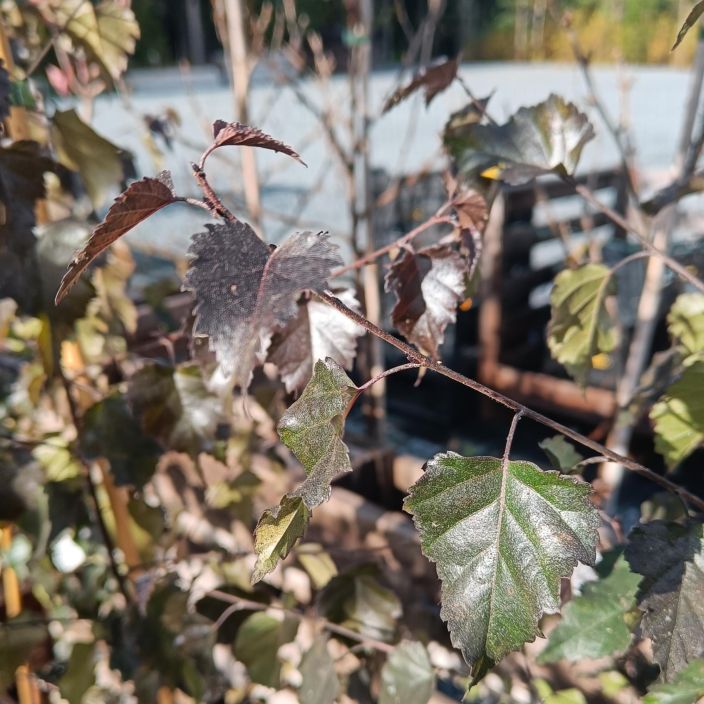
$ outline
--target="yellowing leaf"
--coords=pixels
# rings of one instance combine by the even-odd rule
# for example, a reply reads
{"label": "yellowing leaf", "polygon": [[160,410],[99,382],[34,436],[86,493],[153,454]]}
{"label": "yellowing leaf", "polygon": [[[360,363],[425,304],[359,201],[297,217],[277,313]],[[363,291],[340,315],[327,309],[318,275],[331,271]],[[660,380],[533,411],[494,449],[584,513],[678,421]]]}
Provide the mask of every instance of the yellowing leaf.
{"label": "yellowing leaf", "polygon": [[592,360],[597,354],[609,354],[616,346],[616,333],[605,307],[605,299],[612,290],[612,279],[609,268],[599,264],[588,264],[574,270],[564,270],[556,278],[551,297],[551,318],[548,330],[548,346],[554,359],[563,364],[580,383],[585,383],[589,371],[592,367]]}

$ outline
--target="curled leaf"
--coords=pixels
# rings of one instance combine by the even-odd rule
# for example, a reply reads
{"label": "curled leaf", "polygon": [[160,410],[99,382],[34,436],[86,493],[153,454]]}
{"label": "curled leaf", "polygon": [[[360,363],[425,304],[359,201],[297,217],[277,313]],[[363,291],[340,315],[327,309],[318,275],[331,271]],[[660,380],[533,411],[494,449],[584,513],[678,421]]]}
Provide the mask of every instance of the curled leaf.
{"label": "curled leaf", "polygon": [[237,122],[228,123],[217,119],[213,124],[213,142],[204,153],[202,158],[203,162],[217,148],[225,146],[244,146],[255,147],[283,153],[291,157],[305,166],[307,166],[298,153],[291,147],[256,128]]}
{"label": "curled leaf", "polygon": [[586,382],[587,375],[592,366],[592,358],[599,353],[607,354],[613,351],[616,345],[616,332],[605,308],[605,299],[613,289],[613,281],[608,268],[599,264],[588,264],[575,269],[562,271],[556,278],[551,297],[551,318],[548,330],[548,346],[554,359],[564,365],[573,377],[582,383]]}
{"label": "curled leaf", "polygon": [[300,496],[283,496],[279,506],[264,511],[255,529],[255,543],[254,548],[257,559],[252,577],[252,583],[258,582],[267,574],[272,571],[279,561],[285,558],[293,547],[304,534],[310,517],[310,512]]}
{"label": "curled leaf", "polygon": [[280,420],[278,428],[281,439],[303,465],[307,478],[290,496],[301,497],[308,508],[312,509],[329,498],[331,482],[337,474],[352,471],[348,449],[342,439],[344,431],[344,419],[349,403],[356,395],[357,389],[341,367],[333,360],[329,359],[316,361],[313,375],[300,398],[289,407]]}
{"label": "curled leaf", "polygon": [[456,77],[459,66],[460,56],[445,60],[440,63],[430,66],[414,76],[409,83],[398,88],[387,98],[382,109],[382,115],[423,87],[425,94],[425,103],[427,107],[436,96],[450,86]]}
{"label": "curled leaf", "polygon": [[332,269],[341,263],[336,246],[330,242],[327,233],[297,232],[272,251],[247,224],[238,221],[215,225],[206,224],[207,231],[194,235],[188,253],[192,261],[183,284],[184,289],[193,291],[196,298],[194,335],[208,336],[223,374],[244,390],[248,388],[255,365],[263,363],[273,334],[298,313],[297,298],[304,290],[323,291]]}
{"label": "curled leaf", "polygon": [[679,32],[675,42],[671,50],[674,51],[680,44],[689,31],[704,13],[704,0],[699,0],[692,9],[685,20]]}
{"label": "curled leaf", "polygon": [[437,245],[415,252],[407,249],[393,263],[386,277],[386,290],[395,292],[397,300],[391,314],[393,325],[425,354],[437,359],[439,349],[444,339],[445,328],[455,320],[457,305],[464,297],[466,264],[462,257],[451,247],[446,245]]}
{"label": "curled leaf", "polygon": [[[347,370],[351,368],[356,354],[357,338],[364,333],[364,329],[332,307],[314,299],[306,298],[298,302],[298,313],[283,329],[274,335],[269,353],[269,361],[277,365],[288,392],[300,391],[312,376],[315,361],[330,357]],[[351,288],[335,292],[335,296],[351,309],[359,311],[359,304]]]}
{"label": "curled leaf", "polygon": [[453,644],[461,649],[475,682],[506,655],[539,634],[538,622],[542,614],[560,611],[560,579],[569,576],[578,561],[593,565],[596,555],[598,513],[589,500],[590,485],[571,477],[564,477],[555,472],[542,472],[534,463],[486,457],[466,457],[450,452],[436,455],[426,464],[426,472],[411,489],[403,507],[412,514],[420,534],[423,553],[435,563],[442,583],[441,616],[448,624]]}
{"label": "curled leaf", "polygon": [[84,247],[74,256],[63,278],[55,299],[56,304],[60,303],[82,273],[95,258],[120,237],[162,208],[178,200],[174,193],[170,173],[164,170],[155,178],[144,178],[131,184],[124,192],[117,197],[102,223],[95,228]]}

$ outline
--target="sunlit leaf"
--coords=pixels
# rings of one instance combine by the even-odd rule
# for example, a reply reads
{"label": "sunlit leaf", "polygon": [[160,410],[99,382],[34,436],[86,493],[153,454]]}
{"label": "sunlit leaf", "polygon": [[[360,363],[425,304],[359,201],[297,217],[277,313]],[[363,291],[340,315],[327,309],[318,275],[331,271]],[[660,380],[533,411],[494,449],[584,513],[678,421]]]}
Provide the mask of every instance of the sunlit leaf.
{"label": "sunlit leaf", "polygon": [[51,0],[37,4],[44,17],[56,27],[65,32],[80,46],[85,49],[89,57],[97,61],[107,76],[113,80],[117,80],[127,67],[128,56],[134,53],[136,41],[140,35],[139,26],[129,5],[113,0],[103,0],[96,5],[88,0]]}
{"label": "sunlit leaf", "polygon": [[234,656],[246,666],[248,675],[252,681],[270,687],[279,688],[281,664],[277,656],[278,649],[284,644],[290,642],[295,637],[298,626],[298,622],[292,619],[279,620],[265,613],[254,613],[245,620],[239,628],[233,648]]}
{"label": "sunlit leaf", "polygon": [[221,225],[206,225],[207,231],[194,235],[189,252],[191,263],[184,282],[184,288],[193,291],[196,298],[194,334],[208,336],[223,373],[243,389],[248,388],[254,366],[263,362],[273,333],[298,313],[297,298],[304,290],[323,291],[332,268],[341,263],[336,246],[330,243],[327,233],[295,233],[272,252],[267,244],[260,240],[249,226],[241,222],[229,222]]}
{"label": "sunlit leaf", "polygon": [[567,441],[563,435],[556,435],[540,442],[539,446],[546,454],[553,468],[569,473],[584,459],[583,455],[577,452],[573,444]]}
{"label": "sunlit leaf", "polygon": [[113,478],[117,485],[129,484],[141,488],[153,474],[160,454],[160,447],[140,430],[139,425],[131,413],[124,397],[114,393],[92,406],[85,414],[81,435],[81,449],[87,459],[106,458],[110,463],[110,467]]}
{"label": "sunlit leaf", "polygon": [[451,58],[426,68],[412,78],[410,82],[398,88],[387,98],[382,109],[382,114],[387,112],[417,91],[422,88],[425,94],[425,103],[427,107],[437,95],[449,87],[455,79],[459,66],[460,57]]}
{"label": "sunlit leaf", "polygon": [[550,635],[548,644],[537,659],[542,663],[554,662],[563,659],[574,661],[582,659],[593,659],[622,653],[629,647],[632,637],[631,628],[626,615],[635,605],[635,598],[640,576],[631,572],[625,559],[621,557],[616,562],[610,574],[594,582],[589,582],[584,586],[582,594],[572,599],[563,609],[561,621]]}
{"label": "sunlit leaf", "polygon": [[52,141],[56,151],[58,161],[67,168],[79,172],[87,193],[95,209],[99,209],[106,201],[110,193],[116,189],[124,178],[123,151],[100,135],[81,119],[74,109],[62,111],[55,111],[51,121],[51,129]]}
{"label": "sunlit leaf", "polygon": [[672,48],[673,52],[677,48],[687,34],[704,12],[704,0],[699,0],[694,6],[685,20],[679,32],[675,42]]}
{"label": "sunlit leaf", "polygon": [[406,250],[394,261],[386,277],[386,289],[395,293],[397,301],[391,313],[392,322],[408,341],[417,346],[423,353],[435,358],[444,339],[444,332],[447,325],[455,321],[457,304],[464,298],[465,286],[466,264],[458,253],[448,245],[437,245],[415,252]]}
{"label": "sunlit leaf", "polygon": [[643,700],[643,704],[697,704],[704,696],[704,659],[692,660],[681,672],[676,675],[671,683],[663,683],[653,686]]}
{"label": "sunlit leaf", "polygon": [[555,472],[544,472],[531,462],[507,461],[490,457],[463,457],[454,453],[438,454],[428,462],[426,472],[411,489],[404,506],[412,515],[421,535],[423,553],[436,563],[438,574],[442,581],[441,616],[448,624],[453,644],[461,649],[475,681],[507,654],[539,635],[538,623],[543,613],[554,613],[560,610],[560,578],[569,576],[578,561],[593,565],[596,555],[598,513],[589,500],[590,486],[575,478],[562,476]]}
{"label": "sunlit leaf", "polygon": [[296,558],[308,574],[315,588],[320,589],[326,586],[332,578],[338,574],[337,568],[329,553],[324,550],[323,546],[315,543],[306,543],[298,548],[296,552]]}
{"label": "sunlit leaf", "polygon": [[425,648],[421,643],[412,641],[402,641],[389,656],[381,672],[381,689],[379,699],[379,704],[427,704],[435,689],[435,675]]}
{"label": "sunlit leaf", "polygon": [[198,365],[190,364],[174,367],[153,362],[146,364],[131,377],[128,388],[128,400],[146,432],[160,441],[168,449],[195,454],[213,444],[216,428],[224,412],[222,401],[207,389]]}
{"label": "sunlit leaf", "polygon": [[585,383],[588,373],[592,368],[592,358],[599,353],[607,354],[613,351],[617,341],[615,329],[605,307],[605,298],[614,290],[609,268],[599,264],[588,264],[575,269],[564,269],[556,278],[551,297],[551,318],[548,330],[548,345],[553,358],[565,366],[572,376],[581,383]]}
{"label": "sunlit leaf", "polygon": [[80,275],[95,258],[120,237],[141,222],[162,208],[176,201],[169,172],[164,171],[155,178],[144,178],[131,184],[124,192],[117,197],[102,223],[94,229],[85,245],[75,254],[64,276],[56,296],[56,303],[59,303],[74,284]]}
{"label": "sunlit leaf", "polygon": [[571,103],[552,93],[546,101],[533,106],[520,108],[507,123],[500,125],[486,124],[472,124],[461,130],[461,134],[455,133],[450,142],[451,155],[456,159],[460,174],[481,173],[496,166],[499,178],[511,184],[519,184],[545,173],[572,174],[576,168],[584,145],[594,137],[594,130],[587,117]]}
{"label": "sunlit leaf", "polygon": [[704,295],[700,293],[687,293],[679,296],[672,305],[668,315],[668,329],[671,335],[688,355],[704,352]]}
{"label": "sunlit leaf", "polygon": [[229,123],[217,119],[213,124],[213,142],[204,153],[203,160],[217,148],[225,146],[245,146],[261,148],[286,154],[305,165],[298,153],[289,146],[256,128],[237,122]]}
{"label": "sunlit leaf", "polygon": [[336,673],[334,661],[328,652],[326,639],[318,638],[304,655],[301,662],[300,669],[302,680],[299,689],[299,697],[301,704],[333,704],[337,699],[340,689],[340,683]]}
{"label": "sunlit leaf", "polygon": [[653,406],[650,413],[650,418],[654,425],[656,450],[664,457],[669,468],[674,468],[694,451],[704,443],[704,360],[695,359],[691,364],[685,366],[679,379],[669,386],[662,397]]}
{"label": "sunlit leaf", "polygon": [[695,523],[684,525],[654,521],[636,527],[630,534],[625,553],[632,570],[643,576],[638,593],[638,606],[644,613],[640,628],[644,635],[652,639],[654,660],[660,665],[663,678],[669,682],[694,659],[704,656],[704,591],[704,542],[702,525]]}
{"label": "sunlit leaf", "polygon": [[300,496],[308,508],[312,509],[329,498],[331,481],[339,474],[352,471],[348,449],[342,439],[344,431],[344,420],[348,406],[357,393],[356,387],[334,360],[316,361],[313,375],[300,398],[291,405],[280,419],[278,428],[281,439],[303,465],[307,478],[290,496]]}
{"label": "sunlit leaf", "polygon": [[[364,329],[331,306],[314,299],[305,299],[299,302],[297,315],[287,324],[285,328],[274,335],[269,352],[268,359],[278,367],[288,392],[300,391],[312,377],[314,362],[331,357],[342,367],[349,370],[353,364],[357,347],[357,338],[364,333]],[[354,293],[350,288],[335,293],[335,296],[350,308],[359,312],[360,308]]]}
{"label": "sunlit leaf", "polygon": [[350,570],[333,578],[321,593],[318,602],[320,613],[327,619],[351,629],[365,636],[385,641],[392,641],[396,630],[396,623],[401,614],[401,604],[394,593],[381,585],[378,580],[376,567],[362,566]]}
{"label": "sunlit leaf", "polygon": [[252,577],[253,584],[260,581],[265,575],[272,571],[279,561],[285,558],[296,543],[304,535],[310,516],[310,511],[300,497],[287,495],[283,498],[278,506],[272,509],[267,509],[262,515],[255,530],[255,551],[257,558]]}

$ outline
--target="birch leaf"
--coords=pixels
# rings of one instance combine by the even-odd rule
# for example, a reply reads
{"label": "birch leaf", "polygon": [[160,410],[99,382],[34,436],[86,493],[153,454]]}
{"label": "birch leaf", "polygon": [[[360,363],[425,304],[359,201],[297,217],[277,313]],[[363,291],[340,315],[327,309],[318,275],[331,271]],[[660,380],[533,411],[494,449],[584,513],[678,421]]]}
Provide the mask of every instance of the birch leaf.
{"label": "birch leaf", "polygon": [[[269,353],[269,361],[277,365],[288,392],[300,391],[311,378],[315,362],[330,357],[346,369],[351,369],[356,355],[358,337],[364,334],[364,329],[332,307],[314,299],[299,301],[297,315],[287,324],[285,328],[274,335]],[[360,311],[360,306],[351,288],[338,292],[334,295],[352,310]]]}
{"label": "birch leaf", "polygon": [[663,679],[669,682],[693,660],[704,656],[704,544],[702,524],[692,523],[688,526],[660,521],[654,521],[634,527],[624,553],[633,571],[643,576],[637,596],[638,606],[643,612],[641,628],[644,635],[652,639],[654,658],[661,668]]}
{"label": "birch leaf", "polygon": [[348,449],[342,439],[344,431],[344,420],[349,403],[356,395],[357,389],[341,367],[333,360],[329,358],[316,362],[313,375],[300,398],[289,407],[280,420],[278,428],[282,442],[291,450],[304,467],[307,478],[290,496],[302,498],[308,509],[312,509],[329,498],[331,481],[338,475],[352,470]]}
{"label": "birch leaf", "polygon": [[405,338],[426,355],[437,358],[447,325],[455,321],[457,304],[464,298],[467,265],[461,256],[449,246],[438,245],[415,252],[408,249],[393,263],[386,277],[386,290],[395,292],[397,301],[391,313],[392,322]]}
{"label": "birch leaf", "polygon": [[575,478],[562,476],[555,472],[544,472],[530,462],[505,460],[489,457],[464,457],[452,452],[437,455],[428,462],[426,472],[411,489],[403,507],[411,513],[420,532],[422,551],[435,563],[441,582],[441,616],[448,624],[453,644],[461,650],[471,669],[472,681],[476,682],[503,657],[540,634],[538,623],[543,614],[559,612],[560,606],[560,581],[571,574],[578,561],[594,565],[596,554],[598,513],[589,500],[590,486]]}
{"label": "birch leaf", "polygon": [[297,298],[304,290],[323,291],[332,269],[341,263],[336,246],[330,242],[327,233],[297,232],[272,251],[246,223],[238,221],[215,225],[207,224],[205,232],[194,235],[189,251],[191,263],[184,281],[184,289],[193,291],[196,299],[194,335],[208,337],[224,376],[230,378],[245,391],[248,387],[254,367],[264,361],[273,333],[288,323],[297,313]]}
{"label": "birch leaf", "polygon": [[571,375],[583,385],[592,366],[592,357],[599,353],[609,354],[616,346],[616,332],[605,308],[605,299],[612,290],[612,279],[608,268],[599,264],[588,264],[575,269],[564,269],[556,278],[551,297],[551,318],[548,330],[548,346],[554,359],[564,365]]}

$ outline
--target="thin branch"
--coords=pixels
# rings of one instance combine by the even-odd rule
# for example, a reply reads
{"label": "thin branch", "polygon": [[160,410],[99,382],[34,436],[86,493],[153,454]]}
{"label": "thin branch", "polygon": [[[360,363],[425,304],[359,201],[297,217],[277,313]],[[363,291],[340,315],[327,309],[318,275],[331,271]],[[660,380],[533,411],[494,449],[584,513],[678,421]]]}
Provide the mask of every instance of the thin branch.
{"label": "thin branch", "polygon": [[361,395],[366,390],[382,379],[402,371],[420,368],[421,365],[415,362],[411,362],[385,370],[373,377],[357,389],[357,395]]}
{"label": "thin branch", "polygon": [[691,273],[688,269],[673,258],[652,244],[647,237],[613,209],[598,199],[588,187],[577,182],[570,176],[563,176],[563,180],[571,186],[584,200],[604,214],[617,225],[626,231],[631,233],[637,237],[640,244],[650,254],[659,257],[668,267],[701,292],[704,293],[704,283],[695,275]]}
{"label": "thin branch", "polygon": [[195,180],[201,189],[204,195],[204,202],[207,207],[214,216],[220,217],[231,222],[238,221],[232,212],[227,209],[217,195],[208,182],[204,169],[199,164],[191,163],[192,168]]}
{"label": "thin branch", "polygon": [[396,650],[394,645],[362,635],[352,630],[331,622],[324,618],[319,616],[312,617],[302,612],[274,604],[268,604],[246,599],[217,590],[212,590],[207,595],[222,601],[231,604],[213,625],[218,628],[236,611],[242,609],[261,611],[273,609],[293,618],[300,620],[311,618],[322,625],[325,630],[355,641],[366,647],[389,654]]}
{"label": "thin branch", "polygon": [[620,463],[625,467],[677,495],[700,511],[704,511],[704,499],[700,498],[663,476],[625,456],[610,450],[599,443],[580,433],[529,408],[518,402],[470,378],[465,376],[422,354],[414,348],[370,322],[366,318],[350,308],[329,293],[315,295],[366,329],[370,333],[383,340],[405,354],[408,359],[467,387],[516,412],[522,411],[522,415],[549,428],[602,455],[612,461]]}
{"label": "thin branch", "polygon": [[330,277],[333,278],[338,277],[347,272],[362,268],[387,253],[410,242],[416,237],[433,226],[444,223],[453,224],[452,220],[443,214],[451,207],[452,202],[448,201],[440,207],[432,217],[400,238],[391,243],[380,248],[348,264],[338,268],[332,271]]}

